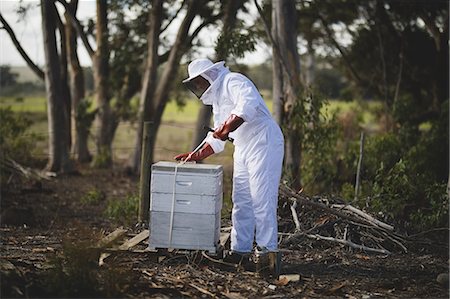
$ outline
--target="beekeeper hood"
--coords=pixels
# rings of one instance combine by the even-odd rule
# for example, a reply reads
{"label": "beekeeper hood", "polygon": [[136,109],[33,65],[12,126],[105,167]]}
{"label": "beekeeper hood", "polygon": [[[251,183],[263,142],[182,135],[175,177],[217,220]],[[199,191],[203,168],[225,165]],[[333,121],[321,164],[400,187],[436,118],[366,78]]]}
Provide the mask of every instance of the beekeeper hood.
{"label": "beekeeper hood", "polygon": [[213,101],[213,96],[208,96],[214,88],[216,84],[214,84],[217,80],[228,68],[224,67],[225,62],[221,61],[214,63],[207,59],[196,59],[191,62],[188,66],[188,71],[189,77],[182,81],[186,86],[190,90],[206,105],[212,105]]}

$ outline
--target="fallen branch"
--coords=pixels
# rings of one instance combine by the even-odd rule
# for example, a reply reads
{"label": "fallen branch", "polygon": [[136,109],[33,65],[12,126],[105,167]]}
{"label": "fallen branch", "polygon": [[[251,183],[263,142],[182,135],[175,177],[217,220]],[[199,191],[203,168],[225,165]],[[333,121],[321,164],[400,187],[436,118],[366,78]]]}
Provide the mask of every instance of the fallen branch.
{"label": "fallen branch", "polygon": [[348,210],[348,211],[357,215],[363,218],[373,224],[379,227],[383,228],[387,230],[392,231],[394,230],[394,227],[390,225],[376,219],[370,215],[350,205],[335,204],[330,207],[335,208],[337,208],[341,210]]}
{"label": "fallen branch", "polygon": [[286,186],[284,185],[280,185],[280,193],[283,194],[288,197],[290,201],[295,202],[309,206],[310,206],[318,210],[319,210],[333,214],[341,218],[353,221],[357,223],[361,222],[359,219],[353,216],[335,209],[331,208],[324,204],[317,202],[312,201],[303,196],[300,195],[291,190]]}
{"label": "fallen branch", "polygon": [[14,172],[28,179],[33,179],[38,180],[38,181],[42,179],[49,180],[49,176],[41,174],[41,172],[35,170],[27,167],[23,166],[17,162],[10,158],[8,158],[5,160],[1,159],[0,162],[1,167],[7,168],[12,172]]}
{"label": "fallen branch", "polygon": [[357,244],[347,240],[339,239],[331,237],[327,237],[316,234],[315,235],[305,234],[305,236],[312,239],[316,239],[339,243],[353,248],[362,250],[364,251],[377,253],[384,254],[391,254],[391,252],[385,249],[381,249],[373,248],[362,245]]}
{"label": "fallen branch", "polygon": [[300,228],[300,223],[298,219],[297,211],[296,210],[297,203],[296,201],[292,203],[290,207],[293,219],[294,222],[296,227],[296,231],[300,231],[301,227]]}
{"label": "fallen branch", "polygon": [[221,261],[222,260],[215,259],[209,256],[204,252],[202,250],[202,256],[209,260],[210,261],[214,262],[215,263],[224,265],[235,268],[238,268],[238,265],[233,263],[229,263]]}
{"label": "fallen branch", "polygon": [[190,283],[189,284],[190,286],[196,289],[202,293],[212,297],[215,298],[216,296],[216,295],[212,293],[207,290],[195,285],[196,284]]}

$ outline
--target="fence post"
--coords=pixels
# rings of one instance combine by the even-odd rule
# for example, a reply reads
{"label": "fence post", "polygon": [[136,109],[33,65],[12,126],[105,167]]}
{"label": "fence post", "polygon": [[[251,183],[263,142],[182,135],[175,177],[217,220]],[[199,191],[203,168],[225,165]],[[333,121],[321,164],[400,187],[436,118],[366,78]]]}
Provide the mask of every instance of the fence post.
{"label": "fence post", "polygon": [[150,140],[151,128],[154,122],[148,121],[144,122],[143,130],[142,147],[141,156],[140,173],[139,196],[139,212],[138,219],[139,223],[148,223],[149,219],[150,184],[151,166],[150,168],[151,157]]}
{"label": "fence post", "polygon": [[354,201],[355,203],[358,199],[358,197],[360,189],[360,175],[362,162],[363,158],[364,146],[364,132],[361,132],[360,139],[360,147],[359,158],[357,166],[356,180],[355,185],[355,192]]}

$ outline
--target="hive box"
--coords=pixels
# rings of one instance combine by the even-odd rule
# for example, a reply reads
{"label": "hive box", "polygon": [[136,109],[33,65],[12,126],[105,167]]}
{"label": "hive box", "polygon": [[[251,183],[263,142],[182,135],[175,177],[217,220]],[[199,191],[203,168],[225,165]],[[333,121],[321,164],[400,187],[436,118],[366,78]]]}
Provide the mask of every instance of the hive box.
{"label": "hive box", "polygon": [[[222,204],[222,194],[223,171],[221,165],[198,164],[179,164],[171,162],[159,162],[152,165],[150,199],[150,232],[149,245],[150,249],[165,248],[196,250],[205,250],[216,254],[219,243],[220,231],[220,220]],[[172,237],[170,242],[170,235],[171,219],[173,219],[172,228]],[[177,170],[175,178],[175,169],[177,165]]]}

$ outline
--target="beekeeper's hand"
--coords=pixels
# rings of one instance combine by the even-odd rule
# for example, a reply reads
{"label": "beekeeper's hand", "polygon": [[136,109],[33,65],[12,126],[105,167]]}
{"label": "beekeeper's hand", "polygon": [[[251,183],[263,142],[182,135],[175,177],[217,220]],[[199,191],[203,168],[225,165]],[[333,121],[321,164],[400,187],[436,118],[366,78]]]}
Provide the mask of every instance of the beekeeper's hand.
{"label": "beekeeper's hand", "polygon": [[174,159],[179,161],[179,160],[187,162],[190,161],[200,161],[208,157],[213,154],[214,154],[214,151],[211,146],[207,143],[205,143],[205,144],[201,149],[194,153],[192,152],[180,154],[174,157]]}
{"label": "beekeeper's hand", "polygon": [[213,136],[215,138],[220,139],[224,141],[227,140],[229,133],[234,131],[245,121],[240,117],[236,115],[232,114],[231,114],[229,118],[219,127],[214,131]]}

